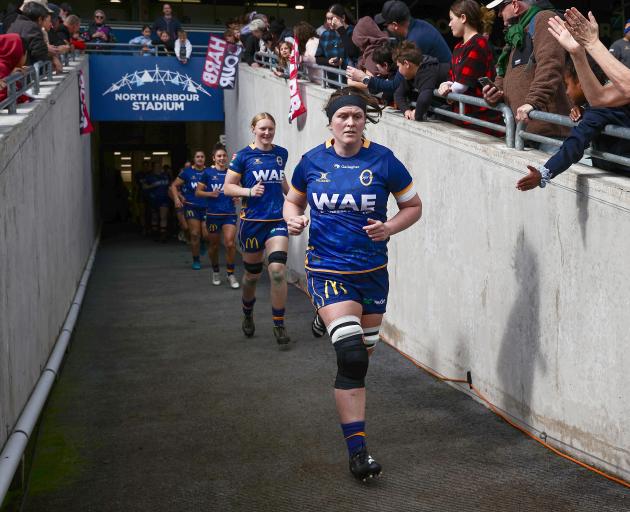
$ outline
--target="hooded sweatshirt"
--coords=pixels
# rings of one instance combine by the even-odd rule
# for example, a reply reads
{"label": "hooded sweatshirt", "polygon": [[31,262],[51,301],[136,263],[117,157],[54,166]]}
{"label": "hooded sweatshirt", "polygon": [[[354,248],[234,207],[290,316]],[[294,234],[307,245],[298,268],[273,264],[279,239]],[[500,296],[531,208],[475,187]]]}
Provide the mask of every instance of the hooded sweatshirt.
{"label": "hooded sweatshirt", "polygon": [[372,58],[372,54],[376,48],[388,43],[389,39],[388,34],[379,29],[372,17],[367,16],[358,20],[356,25],[352,34],[352,42],[359,48],[361,55],[358,60],[358,66],[367,69],[373,75],[377,75],[378,71]]}
{"label": "hooded sweatshirt", "polygon": [[[24,50],[22,41],[19,35],[15,34],[8,34],[4,35],[0,35],[0,79],[4,78],[10,75],[17,65],[18,65],[24,54]],[[0,101],[3,101],[7,96],[7,88],[0,90]]]}

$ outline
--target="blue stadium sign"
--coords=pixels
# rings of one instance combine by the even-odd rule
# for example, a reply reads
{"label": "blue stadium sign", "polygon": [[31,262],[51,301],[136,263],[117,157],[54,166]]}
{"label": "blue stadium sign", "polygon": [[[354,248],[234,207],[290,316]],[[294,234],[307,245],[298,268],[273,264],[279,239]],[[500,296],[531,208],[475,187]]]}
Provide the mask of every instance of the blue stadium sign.
{"label": "blue stadium sign", "polygon": [[186,65],[181,64],[175,57],[156,57],[105,55],[90,55],[90,100],[92,121],[224,121],[223,98],[223,90],[205,87],[201,82],[205,59],[201,57],[192,57]]}

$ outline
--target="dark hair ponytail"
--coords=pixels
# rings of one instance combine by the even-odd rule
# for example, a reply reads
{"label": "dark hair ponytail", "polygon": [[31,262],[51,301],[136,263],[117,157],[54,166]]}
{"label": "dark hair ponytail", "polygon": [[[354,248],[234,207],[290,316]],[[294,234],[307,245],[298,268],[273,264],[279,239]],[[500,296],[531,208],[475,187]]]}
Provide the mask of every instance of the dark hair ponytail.
{"label": "dark hair ponytail", "polygon": [[332,13],[337,16],[345,20],[348,25],[355,25],[356,23],[353,17],[350,13],[342,4],[337,3],[330,6],[327,11]]}

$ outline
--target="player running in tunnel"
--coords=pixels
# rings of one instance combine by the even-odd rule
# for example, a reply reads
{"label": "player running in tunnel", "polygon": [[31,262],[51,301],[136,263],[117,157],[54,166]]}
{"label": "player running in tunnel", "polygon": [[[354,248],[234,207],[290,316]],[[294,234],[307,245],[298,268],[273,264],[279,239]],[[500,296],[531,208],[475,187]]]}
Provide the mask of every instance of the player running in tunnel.
{"label": "player running in tunnel", "polygon": [[234,274],[236,248],[235,243],[237,217],[235,211],[235,203],[237,199],[224,195],[224,183],[227,171],[228,157],[225,146],[219,143],[214,146],[212,154],[213,165],[205,170],[198,184],[196,191],[196,197],[206,198],[208,202],[206,218],[209,246],[209,255],[212,266],[212,284],[217,286],[221,284],[219,261],[219,248],[222,235],[226,254],[227,279],[231,288],[236,289],[240,286]]}
{"label": "player running in tunnel", "polygon": [[[421,218],[422,205],[408,171],[389,149],[365,139],[363,135],[367,120],[375,124],[382,113],[376,99],[351,86],[332,93],[325,109],[333,138],[304,154],[293,174],[292,185],[285,202],[284,213],[290,235],[300,235],[310,223],[309,241],[306,256],[306,272],[309,294],[331,338],[337,357],[338,371],[334,386],[336,404],[350,459],[349,466],[352,474],[362,481],[380,474],[381,466],[368,454],[365,433],[366,377],[370,356],[379,337],[379,331],[388,298],[387,243],[391,236],[408,228]],[[399,210],[391,219],[387,218],[387,204],[390,193],[396,198]],[[310,205],[310,220],[303,212]]]}
{"label": "player running in tunnel", "polygon": [[[151,234],[162,242],[166,242],[167,238],[168,216],[170,203],[168,192],[169,192],[170,178],[167,173],[154,164],[152,172],[145,176],[142,183],[143,188],[147,195],[149,204],[151,211]],[[158,230],[158,223],[159,225],[159,233]]]}
{"label": "player running in tunnel", "polygon": [[190,243],[193,260],[192,268],[195,270],[201,270],[200,255],[200,244],[203,231],[205,235],[205,225],[202,226],[205,220],[207,205],[207,199],[195,196],[196,189],[205,169],[205,153],[201,150],[197,150],[194,155],[194,162],[193,167],[184,168],[171,185],[171,192],[174,199],[174,204],[176,209],[183,208],[189,230],[190,238]]}
{"label": "player running in tunnel", "polygon": [[285,169],[288,153],[286,149],[273,144],[276,126],[274,118],[269,113],[259,113],[252,119],[251,126],[256,141],[237,153],[230,164],[225,181],[224,191],[226,195],[243,198],[238,236],[243,256],[245,271],[242,290],[242,301],[244,316],[242,328],[247,337],[253,337],[255,330],[253,312],[256,296],[256,286],[262,272],[265,250],[268,256],[268,271],[271,282],[271,295],[274,337],[281,347],[288,347],[290,340],[284,322],[287,293],[286,268],[288,245],[288,230],[282,214],[284,195],[288,190],[288,184],[285,177]]}

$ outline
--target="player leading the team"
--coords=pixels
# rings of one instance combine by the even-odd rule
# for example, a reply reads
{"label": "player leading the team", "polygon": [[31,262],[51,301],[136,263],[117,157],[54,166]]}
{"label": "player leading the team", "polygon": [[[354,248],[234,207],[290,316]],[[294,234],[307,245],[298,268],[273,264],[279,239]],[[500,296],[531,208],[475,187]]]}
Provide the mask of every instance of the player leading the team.
{"label": "player leading the team", "polygon": [[[362,137],[367,121],[377,122],[381,112],[376,99],[355,88],[348,87],[332,93],[325,109],[333,138],[303,155],[292,176],[292,185],[285,202],[284,215],[290,235],[299,235],[310,224],[309,242],[306,254],[306,273],[309,293],[330,336],[336,352],[338,371],[335,383],[335,400],[350,459],[350,470],[355,477],[364,480],[380,474],[382,468],[367,452],[365,433],[366,378],[370,354],[379,338],[379,331],[388,298],[387,243],[391,236],[408,228],[420,219],[423,205],[415,190],[412,178],[405,167],[388,148],[374,143]],[[392,218],[387,218],[387,204],[390,193],[396,199],[399,211]],[[310,220],[303,212],[310,205]]]}
{"label": "player leading the team", "polygon": [[268,271],[271,282],[271,296],[274,337],[281,347],[287,347],[290,341],[284,322],[287,295],[286,266],[288,246],[288,230],[282,214],[284,196],[288,191],[288,184],[285,177],[285,169],[288,153],[286,149],[273,144],[276,126],[273,116],[267,113],[259,113],[252,119],[251,128],[255,138],[254,142],[237,153],[230,164],[224,187],[225,195],[242,198],[241,220],[238,233],[239,243],[241,247],[245,271],[242,283],[242,303],[244,316],[242,328],[247,337],[253,336],[255,331],[253,312],[256,299],[256,286],[262,272],[265,250],[268,256]]}

